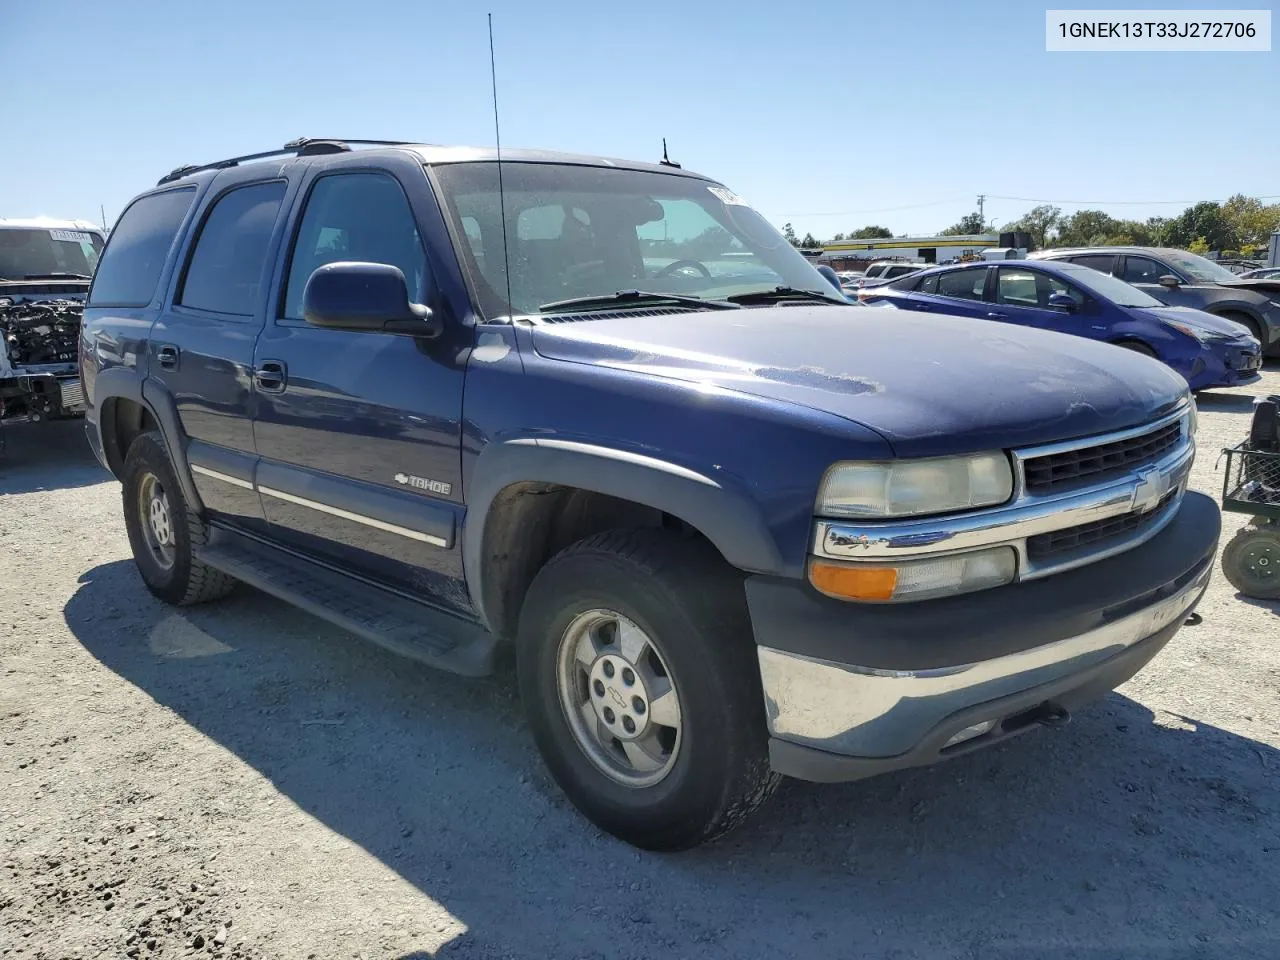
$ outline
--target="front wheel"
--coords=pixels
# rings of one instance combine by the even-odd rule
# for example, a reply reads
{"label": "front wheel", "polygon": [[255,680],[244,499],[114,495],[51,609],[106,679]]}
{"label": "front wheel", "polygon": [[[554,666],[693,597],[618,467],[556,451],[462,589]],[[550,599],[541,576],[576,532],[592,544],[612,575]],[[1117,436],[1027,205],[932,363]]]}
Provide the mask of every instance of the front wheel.
{"label": "front wheel", "polygon": [[1223,551],[1221,566],[1228,581],[1242,594],[1259,599],[1280,599],[1280,526],[1249,524],[1240,530]]}
{"label": "front wheel", "polygon": [[574,544],[553,558],[535,577],[522,608],[517,662],[520,690],[537,744],[554,778],[579,810],[602,829],[633,845],[652,850],[682,850],[719,836],[737,825],[764,802],[779,781],[768,765],[766,721],[756,656],[740,580],[710,546],[659,531],[637,530],[599,534]]}

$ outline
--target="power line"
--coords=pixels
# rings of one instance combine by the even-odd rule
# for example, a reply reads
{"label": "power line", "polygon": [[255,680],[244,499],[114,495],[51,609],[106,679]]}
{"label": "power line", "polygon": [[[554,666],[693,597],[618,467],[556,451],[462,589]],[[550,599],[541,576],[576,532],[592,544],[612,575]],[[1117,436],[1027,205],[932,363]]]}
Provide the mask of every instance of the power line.
{"label": "power line", "polygon": [[877,208],[839,212],[797,213],[780,214],[782,218],[818,217],[856,216],[865,214],[891,212],[924,208],[952,203],[961,202],[964,198],[952,198],[924,203],[895,207]]}
{"label": "power line", "polygon": [[[1081,200],[1034,198],[995,195],[989,195],[991,199],[995,199],[1033,203],[1046,203],[1076,205],[1116,206],[1123,205],[1192,205],[1196,203],[1203,202],[1204,198],[1188,200]],[[1252,199],[1265,200],[1280,198],[1280,194],[1260,196]]]}

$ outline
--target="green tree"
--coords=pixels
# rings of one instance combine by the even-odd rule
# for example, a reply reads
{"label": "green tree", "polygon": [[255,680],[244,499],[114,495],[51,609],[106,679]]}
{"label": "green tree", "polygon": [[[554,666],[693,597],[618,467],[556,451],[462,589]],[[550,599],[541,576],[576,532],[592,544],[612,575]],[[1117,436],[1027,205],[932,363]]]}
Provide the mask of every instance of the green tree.
{"label": "green tree", "polygon": [[1134,220],[1119,220],[1114,222],[1112,230],[1103,242],[1109,245],[1129,245],[1148,246],[1155,245],[1147,224]]}
{"label": "green tree", "polygon": [[982,216],[976,211],[966,215],[957,223],[941,231],[941,236],[973,235],[986,232],[986,227]]}
{"label": "green tree", "polygon": [[832,237],[830,242],[834,243],[843,242],[846,238],[844,233],[837,233]]}
{"label": "green tree", "polygon": [[1203,201],[1188,208],[1170,223],[1166,241],[1171,245],[1190,249],[1190,244],[1201,239],[1208,245],[1207,249],[1220,251],[1238,249],[1240,241],[1233,224],[1224,216],[1222,208],[1217,202]]}
{"label": "green tree", "polygon": [[1149,245],[1156,246],[1168,246],[1171,242],[1169,238],[1172,222],[1169,218],[1159,217],[1151,217],[1146,221],[1145,226]]}
{"label": "green tree", "polygon": [[815,238],[811,232],[807,232],[803,239],[800,241],[799,246],[805,248],[813,248],[822,246],[821,242]]}
{"label": "green tree", "polygon": [[1097,210],[1082,210],[1062,218],[1058,224],[1054,245],[1066,247],[1091,246],[1106,243],[1108,237],[1119,232],[1119,222],[1103,211]]}
{"label": "green tree", "polygon": [[1035,248],[1043,248],[1048,245],[1049,232],[1062,221],[1062,212],[1060,208],[1050,205],[1039,205],[1029,211],[1021,218],[1005,227],[1005,231],[1020,231],[1030,233]]}
{"label": "green tree", "polygon": [[1203,255],[1209,252],[1211,248],[1205,237],[1201,236],[1194,239],[1187,245],[1188,251],[1195,254]]}
{"label": "green tree", "polygon": [[1259,199],[1236,194],[1223,203],[1221,207],[1222,215],[1231,225],[1242,249],[1254,249],[1266,246],[1272,232],[1280,228],[1280,204],[1263,205]]}
{"label": "green tree", "polygon": [[881,238],[890,238],[894,235],[888,228],[877,225],[868,225],[860,228],[849,235],[849,239],[854,240],[865,240]]}
{"label": "green tree", "polygon": [[784,239],[794,246],[799,246],[799,241],[791,223],[787,222],[784,226],[782,232]]}

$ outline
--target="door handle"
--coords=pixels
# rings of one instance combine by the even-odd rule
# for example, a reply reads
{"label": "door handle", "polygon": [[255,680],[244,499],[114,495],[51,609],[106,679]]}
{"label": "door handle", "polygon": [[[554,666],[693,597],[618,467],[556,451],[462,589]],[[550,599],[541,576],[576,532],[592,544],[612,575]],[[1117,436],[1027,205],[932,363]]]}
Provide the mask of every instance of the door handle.
{"label": "door handle", "polygon": [[995,311],[986,313],[987,318],[998,319],[1002,319],[1008,316],[1004,313]]}
{"label": "door handle", "polygon": [[917,303],[915,306],[916,309],[920,311],[927,312],[931,311],[932,307],[927,304]]}
{"label": "door handle", "polygon": [[177,369],[179,362],[179,349],[173,345],[167,344],[159,347],[157,353],[157,359],[160,366],[167,369]]}
{"label": "door handle", "polygon": [[283,362],[275,360],[264,360],[256,368],[254,372],[254,379],[257,386],[261,391],[278,393],[285,390],[287,383],[287,373],[286,366]]}

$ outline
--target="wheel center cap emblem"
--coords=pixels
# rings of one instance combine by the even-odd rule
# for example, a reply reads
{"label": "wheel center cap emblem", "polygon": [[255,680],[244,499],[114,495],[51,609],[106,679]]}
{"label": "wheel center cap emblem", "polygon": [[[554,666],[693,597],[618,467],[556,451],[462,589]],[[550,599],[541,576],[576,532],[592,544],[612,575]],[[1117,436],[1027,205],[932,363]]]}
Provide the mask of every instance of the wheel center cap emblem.
{"label": "wheel center cap emblem", "polygon": [[622,696],[612,685],[607,688],[611,698],[619,708],[625,708],[625,702]]}

